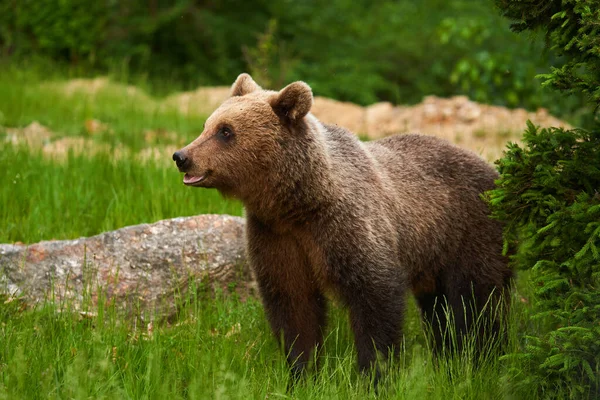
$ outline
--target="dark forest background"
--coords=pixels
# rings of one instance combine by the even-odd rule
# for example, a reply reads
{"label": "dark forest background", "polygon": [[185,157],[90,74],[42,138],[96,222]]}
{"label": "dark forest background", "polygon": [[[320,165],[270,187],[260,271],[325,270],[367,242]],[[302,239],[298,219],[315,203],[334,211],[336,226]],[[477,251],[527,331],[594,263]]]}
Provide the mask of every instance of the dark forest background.
{"label": "dark forest background", "polygon": [[317,94],[364,105],[379,101],[407,104],[419,102],[426,94],[445,96],[464,94],[476,101],[530,109],[545,107],[555,114],[576,123],[582,102],[577,98],[569,97],[542,88],[535,75],[549,72],[549,66],[558,63],[552,54],[544,50],[544,38],[535,34],[518,35],[510,31],[509,26],[492,1],[448,0],[340,0],[322,1],[262,0],[250,1],[228,0],[101,0],[0,0],[0,60],[29,62],[34,60],[36,65],[59,64],[72,75],[110,74],[120,80],[145,80],[155,94],[188,89],[203,85],[229,85],[241,71],[248,71],[265,87],[278,88],[292,80],[306,80]]}

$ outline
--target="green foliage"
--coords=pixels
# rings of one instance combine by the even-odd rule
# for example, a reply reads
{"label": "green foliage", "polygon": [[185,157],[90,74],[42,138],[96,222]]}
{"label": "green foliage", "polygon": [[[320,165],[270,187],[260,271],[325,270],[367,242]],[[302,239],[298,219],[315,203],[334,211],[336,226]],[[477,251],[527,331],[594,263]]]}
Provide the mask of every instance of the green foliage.
{"label": "green foliage", "polygon": [[84,73],[116,70],[127,78],[130,72],[145,74],[156,80],[171,79],[187,89],[199,85],[229,85],[242,70],[252,72],[260,83],[270,89],[299,78],[309,82],[317,94],[363,104],[384,100],[396,103],[416,103],[429,94],[444,96],[465,94],[479,101],[532,109],[542,106],[559,115],[569,115],[580,106],[578,99],[564,99],[539,87],[533,78],[534,74],[547,72],[548,55],[539,56],[540,40],[532,44],[510,32],[493,8],[491,1],[475,2],[468,0],[425,0],[418,2],[407,0],[333,0],[328,2],[279,0],[244,2],[229,0],[213,2],[197,0],[149,1],[136,0],[89,2],[78,0],[14,1],[0,2],[0,55],[20,59],[35,54],[63,62]]}
{"label": "green foliage", "polygon": [[[536,305],[534,318],[542,322],[543,330],[527,337],[524,353],[518,356],[530,377],[524,383],[544,379],[539,391],[546,397],[562,397],[554,391],[559,387],[571,398],[598,398],[600,392],[600,268],[600,131],[551,129],[539,129],[530,124],[523,138],[524,146],[510,145],[505,156],[497,162],[501,174],[497,189],[490,192],[488,198],[495,217],[505,221],[505,249],[515,252],[511,260],[518,269],[532,269],[536,290]],[[551,73],[542,75],[545,85],[570,94],[583,94],[597,113],[600,103],[600,0],[554,0],[550,1],[528,0],[495,0],[503,14],[515,21],[511,27],[517,31],[543,31],[547,44],[561,57]]]}
{"label": "green foliage", "polygon": [[105,39],[109,16],[102,2],[89,2],[85,0],[53,1],[41,2],[33,0],[23,1],[4,1],[0,6],[0,41],[5,52],[11,52],[26,46],[29,50],[33,50],[64,57],[76,62],[81,57],[94,58],[96,49]]}
{"label": "green foliage", "polygon": [[243,47],[244,58],[248,67],[248,71],[256,81],[261,82],[262,87],[277,89],[283,87],[287,84],[286,77],[290,70],[294,68],[296,63],[295,59],[290,55],[284,43],[280,42],[277,38],[278,26],[276,19],[271,19],[268,24],[266,31],[258,35],[256,47]]}
{"label": "green foliage", "polygon": [[532,269],[536,298],[536,318],[541,320],[546,330],[528,338],[522,361],[543,383],[540,389],[550,396],[557,386],[568,391],[571,397],[590,397],[600,394],[600,326],[597,321],[600,311],[600,168],[600,133],[581,130],[540,129],[530,124],[524,136],[524,149],[515,144],[510,145],[505,157],[498,161],[501,178],[496,189],[488,194],[494,217],[507,222],[505,229],[506,249],[517,251],[512,257],[512,264],[519,269]]}
{"label": "green foliage", "polygon": [[474,19],[473,15],[466,14],[458,17],[445,18],[438,27],[439,42],[447,48],[449,53],[460,55],[449,71],[449,82],[459,87],[461,91],[474,100],[485,103],[499,103],[498,99],[502,98],[502,104],[513,107],[525,104],[531,106],[543,104],[543,97],[549,94],[534,82],[534,76],[541,71],[542,56],[537,60],[530,55],[541,53],[542,43],[538,42],[528,43],[524,40],[515,40],[511,43],[497,40],[496,36],[503,21],[491,17]]}
{"label": "green foliage", "polygon": [[600,106],[600,0],[528,0],[524,1],[496,0],[504,15],[515,21],[511,26],[515,31],[540,30],[544,32],[547,42],[558,55],[563,56],[562,62],[557,66],[553,67],[551,73],[542,75],[545,80],[544,84],[567,93],[584,93],[596,107]]}

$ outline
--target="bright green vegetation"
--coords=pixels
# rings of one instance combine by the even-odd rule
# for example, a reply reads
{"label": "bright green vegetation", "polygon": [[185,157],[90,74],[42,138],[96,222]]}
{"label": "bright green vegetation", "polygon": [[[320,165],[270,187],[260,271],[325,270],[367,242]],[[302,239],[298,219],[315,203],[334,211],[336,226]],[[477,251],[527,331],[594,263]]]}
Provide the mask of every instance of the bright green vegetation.
{"label": "bright green vegetation", "polygon": [[[174,137],[156,137],[150,145],[160,148],[169,145],[181,146],[197,136],[202,130],[204,118],[183,115],[176,110],[165,108],[160,102],[138,89],[128,90],[125,86],[108,83],[93,93],[84,90],[68,93],[60,82],[43,82],[41,72],[33,68],[21,70],[4,65],[0,70],[0,125],[11,127],[23,127],[36,120],[54,132],[51,142],[66,137],[80,137],[88,140],[85,152],[80,154],[72,153],[63,160],[53,160],[43,155],[41,150],[7,144],[0,126],[0,243],[21,241],[27,243],[50,239],[65,239],[91,235],[133,224],[156,221],[162,219],[206,213],[224,213],[241,216],[242,208],[239,202],[223,198],[214,190],[196,190],[184,187],[179,173],[166,152],[162,159],[140,160],[139,153],[150,146],[145,137],[146,130],[174,132]],[[92,135],[85,132],[85,120],[96,119],[109,126],[110,131]],[[105,150],[96,151],[101,145]]]}
{"label": "bright green vegetation", "polygon": [[[188,142],[202,132],[205,117],[194,115],[184,115],[175,108],[164,104],[158,99],[150,96],[142,89],[109,82],[101,85],[95,90],[88,84],[76,89],[76,85],[69,86],[62,70],[55,65],[22,63],[17,65],[5,64],[0,63],[0,125],[12,127],[26,126],[34,120],[63,136],[72,136],[85,135],[85,120],[96,119],[110,126],[111,132],[98,135],[94,139],[115,145],[120,144],[125,145],[134,150],[140,150],[144,145],[144,132],[150,129],[157,131],[174,131],[179,135],[175,144],[182,145]],[[48,76],[56,78],[49,82]],[[162,143],[158,137],[157,144]]]}
{"label": "bright green vegetation", "polygon": [[[320,371],[299,384],[293,393],[288,393],[288,372],[285,360],[270,332],[260,303],[253,296],[243,301],[234,293],[210,295],[204,290],[192,287],[186,299],[180,304],[179,313],[170,324],[157,322],[149,329],[146,321],[134,323],[123,318],[110,305],[93,311],[92,317],[69,311],[68,304],[43,305],[35,309],[23,309],[17,300],[0,305],[0,399],[60,399],[64,398],[149,399],[250,399],[281,398],[316,399],[500,399],[516,395],[513,390],[514,376],[509,375],[509,364],[492,355],[481,362],[478,368],[473,368],[469,352],[455,358],[441,361],[435,366],[421,329],[415,306],[411,302],[406,326],[405,349],[389,370],[379,389],[379,396],[372,390],[369,380],[358,373],[355,366],[356,357],[346,313],[333,306],[323,352],[320,358]],[[521,310],[513,313],[514,322],[509,335],[511,344],[517,343],[519,330],[525,320]]]}
{"label": "bright green vegetation", "polygon": [[536,303],[530,318],[539,322],[541,328],[529,332],[523,352],[511,356],[520,361],[515,372],[528,378],[519,382],[547,398],[600,398],[600,270],[600,194],[600,113],[600,0],[533,0],[524,2],[515,0],[495,0],[502,13],[512,21],[512,28],[517,31],[543,32],[551,50],[562,57],[544,77],[544,84],[563,93],[579,93],[588,103],[588,129],[539,128],[530,124],[524,134],[522,145],[511,144],[503,157],[497,161],[500,176],[496,188],[487,194],[494,218],[505,222],[505,247],[513,253],[512,264],[516,269],[531,271]]}
{"label": "bright green vegetation", "polygon": [[[600,326],[597,319],[600,311],[600,200],[596,189],[600,186],[600,133],[580,130],[540,129],[530,125],[524,136],[523,148],[513,143],[498,164],[502,175],[497,188],[488,193],[495,218],[511,222],[504,228],[507,246],[517,243],[512,265],[521,270],[530,270],[535,289],[536,305],[532,318],[540,322],[541,329],[530,332],[524,352],[512,356],[521,361],[518,372],[531,376],[521,384],[539,386],[539,392],[554,391],[560,387],[572,398],[596,398],[600,391]],[[552,394],[547,397],[564,397]]]}
{"label": "bright green vegetation", "polygon": [[173,165],[163,163],[143,162],[127,158],[112,160],[112,154],[100,154],[92,157],[71,154],[65,162],[53,162],[43,157],[40,153],[7,145],[0,146],[0,243],[19,241],[29,243],[51,238],[62,239],[89,236],[133,224],[156,221],[162,219],[206,213],[224,213],[241,216],[241,205],[236,201],[224,199],[214,190],[201,190],[183,187],[181,175]]}

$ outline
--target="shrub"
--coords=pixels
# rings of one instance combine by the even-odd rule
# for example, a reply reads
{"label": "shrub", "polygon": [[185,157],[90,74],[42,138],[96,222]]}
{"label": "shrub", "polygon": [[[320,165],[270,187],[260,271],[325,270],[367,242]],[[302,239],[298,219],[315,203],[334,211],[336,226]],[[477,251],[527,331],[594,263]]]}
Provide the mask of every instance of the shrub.
{"label": "shrub", "polygon": [[546,41],[558,55],[563,57],[558,67],[552,67],[550,74],[541,75],[545,80],[543,84],[565,92],[578,94],[582,92],[587,95],[589,100],[597,105],[600,103],[600,0],[526,0],[522,1],[508,0],[495,0],[505,16],[514,21],[510,28],[518,32],[541,30],[545,35]]}
{"label": "shrub", "polygon": [[529,332],[523,354],[518,356],[534,378],[525,382],[539,384],[545,398],[553,394],[560,396],[559,387],[573,397],[599,395],[600,356],[600,199],[600,133],[581,130],[566,131],[558,128],[540,129],[530,125],[523,138],[525,148],[512,144],[498,164],[501,175],[497,188],[488,194],[496,218],[506,221],[505,240],[506,248],[517,247],[511,263],[519,269],[531,269],[536,298],[536,308],[533,316],[545,330],[537,333]]}
{"label": "shrub", "polygon": [[[526,336],[523,353],[512,356],[521,359],[526,378],[520,383],[536,386],[542,397],[597,398],[600,394],[600,134],[596,120],[590,118],[592,130],[540,129],[530,124],[523,138],[523,147],[511,143],[503,158],[497,161],[500,174],[497,189],[486,194],[495,218],[505,221],[505,251],[515,252],[511,259],[515,268],[531,270],[536,296],[533,317],[542,329]],[[600,0],[496,0],[504,15],[514,20],[513,30],[543,31],[548,45],[562,58],[549,74],[542,75],[545,85],[567,93],[583,94],[595,111],[600,104]]]}

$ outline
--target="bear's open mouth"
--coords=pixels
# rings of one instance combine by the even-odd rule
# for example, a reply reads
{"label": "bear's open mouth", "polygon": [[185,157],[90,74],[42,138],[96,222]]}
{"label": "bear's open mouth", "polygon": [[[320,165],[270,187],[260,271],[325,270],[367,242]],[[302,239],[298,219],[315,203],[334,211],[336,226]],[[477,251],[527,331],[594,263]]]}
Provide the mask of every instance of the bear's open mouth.
{"label": "bear's open mouth", "polygon": [[183,182],[185,185],[194,186],[202,182],[209,174],[208,172],[205,173],[199,176],[194,176],[187,173],[184,175]]}

